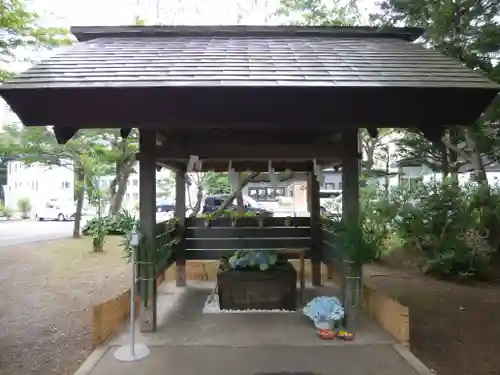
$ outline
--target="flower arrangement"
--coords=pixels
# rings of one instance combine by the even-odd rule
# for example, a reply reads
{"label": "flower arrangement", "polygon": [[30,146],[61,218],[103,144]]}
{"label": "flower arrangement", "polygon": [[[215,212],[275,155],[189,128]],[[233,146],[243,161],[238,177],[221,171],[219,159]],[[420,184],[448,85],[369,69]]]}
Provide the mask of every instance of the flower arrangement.
{"label": "flower arrangement", "polygon": [[320,296],[312,299],[303,309],[303,314],[311,319],[318,329],[332,329],[336,323],[339,323],[344,317],[344,309],[339,299],[335,297],[324,296]]}
{"label": "flower arrangement", "polygon": [[286,263],[286,259],[276,251],[266,250],[236,250],[229,258],[222,261],[221,264],[226,265],[222,267],[231,270],[256,270],[265,271],[284,264]]}

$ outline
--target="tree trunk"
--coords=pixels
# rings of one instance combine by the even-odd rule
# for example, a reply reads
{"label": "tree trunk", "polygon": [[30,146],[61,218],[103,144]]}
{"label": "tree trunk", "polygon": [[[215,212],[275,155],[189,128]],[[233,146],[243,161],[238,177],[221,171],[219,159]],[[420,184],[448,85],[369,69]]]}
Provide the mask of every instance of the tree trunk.
{"label": "tree trunk", "polygon": [[237,213],[238,217],[243,217],[244,215],[244,204],[242,192],[241,190],[237,192],[236,197],[237,209]]}
{"label": "tree trunk", "polygon": [[216,217],[222,214],[227,208],[235,199],[237,197],[238,193],[241,193],[241,190],[254,178],[256,177],[261,173],[257,172],[251,172],[251,173],[245,176],[240,175],[239,182],[238,186],[237,187],[214,213],[213,216]]}
{"label": "tree trunk", "polygon": [[117,215],[120,211],[122,207],[123,199],[126,192],[127,188],[128,181],[133,169],[131,166],[122,172],[118,180],[118,176],[114,178],[117,179],[116,191],[113,197],[112,195],[110,202],[109,216]]}
{"label": "tree trunk", "polygon": [[478,183],[489,191],[489,184],[488,182],[484,164],[480,153],[478,150],[476,139],[476,135],[471,127],[466,127],[463,129],[468,149],[471,150],[471,163],[475,171],[476,179]]}
{"label": "tree trunk", "polygon": [[77,199],[75,216],[73,232],[73,238],[80,238],[81,220],[84,201],[85,190],[84,187],[84,180],[85,178],[83,169],[81,166],[77,166],[75,172],[75,177],[77,187],[76,192],[76,197]]}
{"label": "tree trunk", "polygon": [[[240,176],[239,185],[228,197],[218,209],[214,212],[213,216],[216,217],[223,213],[227,208],[235,199],[244,187],[256,177],[261,173],[258,172],[252,172],[245,176]],[[285,181],[293,177],[293,173],[283,172],[278,177],[279,182]]]}
{"label": "tree trunk", "polygon": [[198,214],[201,208],[201,204],[203,199],[203,187],[200,180],[197,186],[197,198],[195,206],[192,210],[190,217],[196,217]]}
{"label": "tree trunk", "polygon": [[389,154],[388,152],[385,168],[385,178],[384,193],[385,199],[388,199],[389,195],[389,184],[390,182],[389,177],[390,169],[389,158]]}

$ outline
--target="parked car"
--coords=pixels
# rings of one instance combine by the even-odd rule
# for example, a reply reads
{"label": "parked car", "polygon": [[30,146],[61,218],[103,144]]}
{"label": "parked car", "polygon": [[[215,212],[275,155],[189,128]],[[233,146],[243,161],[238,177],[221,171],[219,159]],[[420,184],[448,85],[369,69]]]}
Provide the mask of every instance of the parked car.
{"label": "parked car", "polygon": [[160,201],[156,202],[156,212],[160,213],[163,212],[169,212],[174,211],[175,207],[175,201],[172,201],[166,200],[164,201]]}
{"label": "parked car", "polygon": [[36,219],[40,221],[49,220],[57,220],[59,221],[74,220],[76,215],[76,209],[74,205],[69,205],[50,201],[45,204],[43,208],[39,209],[36,213]]}
{"label": "parked car", "polygon": [[[264,208],[260,203],[248,196],[243,196],[244,210],[246,212],[250,212],[254,213],[259,216],[273,217],[274,213],[269,210]],[[201,212],[204,214],[211,213],[215,212],[223,203],[228,197],[224,195],[212,195],[204,197],[202,204],[202,208]],[[236,202],[234,201],[227,207],[227,211],[236,211],[237,209]]]}

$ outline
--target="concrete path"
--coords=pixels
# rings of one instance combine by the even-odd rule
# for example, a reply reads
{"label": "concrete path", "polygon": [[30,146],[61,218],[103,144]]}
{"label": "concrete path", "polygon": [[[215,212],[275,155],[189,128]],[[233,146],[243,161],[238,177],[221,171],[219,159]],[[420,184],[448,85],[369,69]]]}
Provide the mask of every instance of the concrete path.
{"label": "concrete path", "polygon": [[[153,334],[142,334],[137,331],[137,340],[149,346],[152,353],[140,362],[132,363],[123,363],[116,361],[113,355],[115,350],[129,341],[126,329],[107,345],[98,349],[75,375],[124,375],[147,374],[182,375],[215,375],[224,374],[247,375],[414,375],[431,374],[408,350],[400,346],[366,315],[361,314],[357,324],[356,340],[351,342],[319,340],[311,323],[300,313],[203,314],[202,309],[204,302],[210,291],[205,283],[195,283],[186,288],[176,288],[170,284],[162,284],[160,289],[159,312],[163,319],[157,332]],[[335,292],[332,288],[307,289],[307,300],[318,294],[331,294]],[[418,372],[415,364],[421,368]]]}
{"label": "concrete path", "polygon": [[67,237],[71,237],[73,229],[73,222],[40,222],[33,220],[15,220],[7,222],[0,222],[0,247],[6,246],[19,245],[26,243],[49,240],[61,239]]}

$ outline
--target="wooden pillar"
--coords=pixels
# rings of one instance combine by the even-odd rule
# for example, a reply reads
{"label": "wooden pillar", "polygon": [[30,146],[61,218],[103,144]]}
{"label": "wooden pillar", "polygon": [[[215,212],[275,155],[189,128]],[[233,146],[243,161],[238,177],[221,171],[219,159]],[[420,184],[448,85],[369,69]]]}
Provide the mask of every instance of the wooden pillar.
{"label": "wooden pillar", "polygon": [[157,290],[155,278],[155,251],[156,199],[156,170],[154,150],[156,146],[156,136],[154,131],[146,130],[140,130],[139,141],[140,160],[139,177],[139,183],[140,205],[139,210],[141,241],[140,250],[138,259],[141,263],[138,269],[138,274],[142,304],[141,323],[141,332],[152,332],[156,330],[157,324],[157,308],[156,304],[157,296]]}
{"label": "wooden pillar", "polygon": [[[342,157],[342,193],[343,219],[347,226],[360,225],[360,182],[359,178],[360,172],[360,167],[358,139],[358,133],[356,128],[352,130],[347,130],[342,133],[342,143],[344,146],[344,153]],[[360,303],[360,295],[362,286],[361,271],[346,259],[343,275],[342,298],[347,317],[345,321],[346,326],[352,326],[356,320],[356,313]]]}
{"label": "wooden pillar", "polygon": [[179,220],[178,233],[181,239],[176,246],[176,286],[186,286],[186,272],[185,243],[184,239],[185,227],[186,197],[186,172],[179,170],[175,171],[176,192],[175,211],[175,215]]}
{"label": "wooden pillar", "polygon": [[313,172],[309,172],[309,177],[307,190],[308,194],[308,205],[311,221],[311,262],[312,284],[314,286],[321,286],[321,227],[320,204],[319,192],[320,188],[316,176]]}

